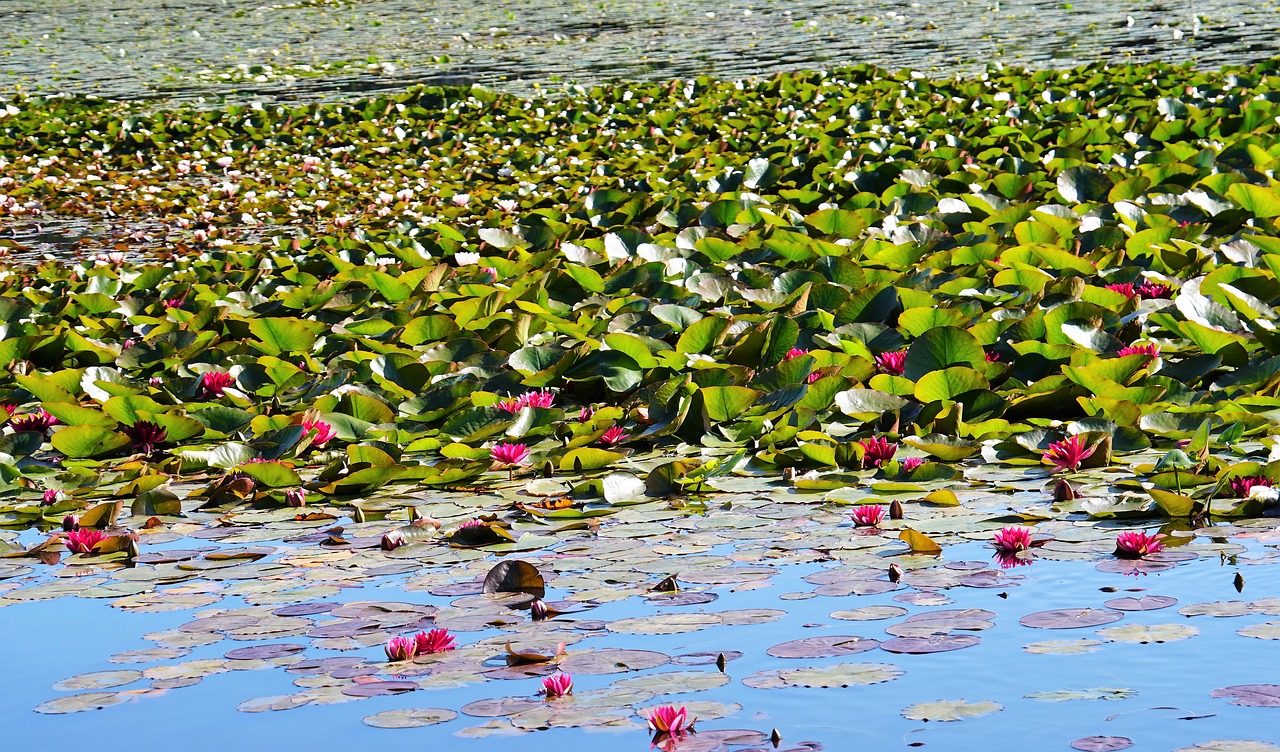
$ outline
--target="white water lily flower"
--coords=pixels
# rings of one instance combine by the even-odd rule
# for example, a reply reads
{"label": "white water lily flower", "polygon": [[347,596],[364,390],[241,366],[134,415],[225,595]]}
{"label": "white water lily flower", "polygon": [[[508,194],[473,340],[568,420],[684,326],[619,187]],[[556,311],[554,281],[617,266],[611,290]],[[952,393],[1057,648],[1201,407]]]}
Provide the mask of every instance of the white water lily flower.
{"label": "white water lily flower", "polygon": [[454,253],[454,258],[458,266],[476,265],[481,258],[479,253],[460,251]]}

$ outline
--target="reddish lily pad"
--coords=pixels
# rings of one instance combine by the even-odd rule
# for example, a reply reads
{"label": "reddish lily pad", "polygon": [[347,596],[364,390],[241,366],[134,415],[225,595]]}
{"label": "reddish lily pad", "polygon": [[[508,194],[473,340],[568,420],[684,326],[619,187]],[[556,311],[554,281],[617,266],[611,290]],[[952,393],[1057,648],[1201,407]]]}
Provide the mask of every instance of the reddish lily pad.
{"label": "reddish lily pad", "polygon": [[915,654],[923,654],[952,651],[975,646],[981,642],[981,638],[971,635],[957,635],[943,634],[926,637],[896,637],[881,643],[880,648],[892,653]]}
{"label": "reddish lily pad", "polygon": [[1230,704],[1248,707],[1280,707],[1280,685],[1264,684],[1256,684],[1252,685],[1236,685],[1223,688],[1212,691],[1210,696],[1216,698],[1233,698]]}
{"label": "reddish lily pad", "polygon": [[766,652],[773,657],[784,658],[821,658],[855,654],[872,650],[879,646],[880,642],[873,639],[855,636],[823,636],[807,638],[781,643],[770,647]]}
{"label": "reddish lily pad", "polygon": [[1131,739],[1125,737],[1107,736],[1094,736],[1077,739],[1071,743],[1071,747],[1082,752],[1116,752],[1130,747],[1133,743]]}

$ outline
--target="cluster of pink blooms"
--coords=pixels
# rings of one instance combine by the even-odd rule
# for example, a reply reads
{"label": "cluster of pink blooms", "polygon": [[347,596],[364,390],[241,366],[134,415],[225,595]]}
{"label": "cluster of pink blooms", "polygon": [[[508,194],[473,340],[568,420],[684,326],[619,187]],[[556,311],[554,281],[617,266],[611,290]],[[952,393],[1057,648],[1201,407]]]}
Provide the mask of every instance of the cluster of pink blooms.
{"label": "cluster of pink blooms", "polygon": [[1150,535],[1142,531],[1131,531],[1120,534],[1117,538],[1114,555],[1121,558],[1140,558],[1144,555],[1158,553],[1164,549],[1162,541],[1166,536],[1162,534]]}
{"label": "cluster of pink blooms", "polygon": [[1129,355],[1146,355],[1151,358],[1155,358],[1159,356],[1159,346],[1155,343],[1148,342],[1146,343],[1135,343],[1117,351],[1117,356],[1122,357]]}
{"label": "cluster of pink blooms", "polygon": [[103,532],[93,528],[81,528],[67,532],[66,547],[73,553],[85,554],[92,553],[96,545],[107,537]]}
{"label": "cluster of pink blooms", "polygon": [[855,508],[852,513],[851,517],[857,527],[874,527],[880,523],[885,517],[885,510],[883,506],[877,504],[873,505],[862,505]]}
{"label": "cluster of pink blooms", "polygon": [[223,396],[225,389],[235,383],[235,380],[229,373],[220,371],[208,371],[201,376],[199,388],[202,393],[207,397],[219,398]]}
{"label": "cluster of pink blooms", "polygon": [[543,679],[541,693],[545,695],[547,699],[552,699],[564,696],[571,693],[573,689],[573,680],[571,674],[561,673],[557,673]]}
{"label": "cluster of pink blooms", "polygon": [[317,419],[310,419],[304,418],[301,423],[304,430],[304,435],[310,434],[313,430],[316,434],[312,439],[312,446],[319,447],[323,447],[327,442],[336,437],[336,431],[332,425],[324,421]]}
{"label": "cluster of pink blooms", "polygon": [[1258,487],[1272,487],[1273,483],[1270,479],[1264,476],[1241,476],[1230,479],[1230,487],[1235,498],[1249,498],[1253,488]]}
{"label": "cluster of pink blooms", "polygon": [[1086,447],[1079,435],[1073,435],[1062,441],[1050,444],[1043,454],[1043,459],[1053,464],[1056,468],[1054,472],[1078,469],[1083,461],[1094,453],[1095,447]]}
{"label": "cluster of pink blooms", "polygon": [[1171,288],[1163,284],[1157,283],[1145,282],[1137,287],[1137,291],[1140,296],[1145,299],[1160,299],[1170,297],[1172,292]]}
{"label": "cluster of pink blooms", "polygon": [[433,654],[456,649],[455,639],[447,630],[437,628],[406,637],[396,637],[389,640],[385,647],[385,653],[390,661],[407,661],[419,655]]}
{"label": "cluster of pink blooms", "polygon": [[503,400],[494,405],[500,409],[513,414],[518,412],[525,407],[551,408],[554,404],[555,394],[547,390],[539,390],[526,393],[514,398]]}
{"label": "cluster of pink blooms", "polygon": [[491,450],[491,457],[494,462],[506,466],[524,465],[530,454],[529,446],[522,444],[496,443]]}
{"label": "cluster of pink blooms", "polygon": [[905,370],[905,360],[907,352],[904,350],[901,351],[881,353],[875,357],[876,364],[883,373],[890,375],[901,376]]}
{"label": "cluster of pink blooms", "polygon": [[862,468],[866,469],[882,467],[884,463],[892,459],[898,448],[898,444],[887,440],[882,437],[872,437],[858,442],[864,450],[862,461]]}

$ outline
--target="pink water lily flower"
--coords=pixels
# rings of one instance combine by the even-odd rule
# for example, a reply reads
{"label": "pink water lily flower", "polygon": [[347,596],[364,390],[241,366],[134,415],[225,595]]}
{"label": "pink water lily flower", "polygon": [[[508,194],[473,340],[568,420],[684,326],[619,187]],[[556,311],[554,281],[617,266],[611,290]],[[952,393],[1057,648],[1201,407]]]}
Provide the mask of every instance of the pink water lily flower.
{"label": "pink water lily flower", "polygon": [[407,637],[399,636],[391,639],[387,642],[384,649],[389,661],[405,661],[413,659],[417,653],[417,643],[414,637]]}
{"label": "pink water lily flower", "polygon": [[491,456],[494,461],[502,465],[509,466],[521,465],[525,464],[530,454],[529,446],[522,444],[497,443],[491,448]]}
{"label": "pink water lily flower", "polygon": [[305,506],[306,502],[306,490],[301,488],[285,490],[285,498],[287,506],[296,508]]}
{"label": "pink water lily flower", "polygon": [[1252,490],[1256,487],[1272,487],[1273,483],[1270,479],[1264,476],[1240,476],[1230,480],[1230,487],[1235,498],[1243,499],[1249,498]]}
{"label": "pink water lily flower", "polygon": [[876,504],[872,505],[862,505],[855,508],[852,513],[851,517],[857,527],[874,527],[885,518],[885,511],[883,506]]}
{"label": "pink water lily flower", "polygon": [[649,712],[647,717],[650,729],[656,732],[665,733],[675,736],[681,735],[696,722],[696,718],[690,718],[684,706],[677,707],[670,705],[652,708]]}
{"label": "pink water lily flower", "polygon": [[1130,355],[1146,355],[1153,359],[1159,356],[1159,346],[1155,343],[1147,342],[1145,343],[1135,343],[1129,346],[1119,349],[1116,353],[1118,357],[1122,357]]}
{"label": "pink water lily flower", "polygon": [[206,396],[217,397],[222,397],[226,388],[234,384],[235,380],[229,373],[220,371],[209,371],[201,375],[200,384],[200,389]]}
{"label": "pink water lily flower", "polygon": [[46,506],[52,505],[67,498],[67,494],[61,490],[51,489],[46,489],[43,493],[41,505]]}
{"label": "pink water lily flower", "polygon": [[883,373],[891,375],[903,375],[905,368],[905,360],[907,352],[904,350],[901,351],[881,353],[875,357],[876,364]]}
{"label": "pink water lily flower", "polygon": [[1106,289],[1119,293],[1128,298],[1134,297],[1137,294],[1134,283],[1116,283],[1105,285]]}
{"label": "pink water lily flower", "polygon": [[866,469],[882,467],[884,463],[892,459],[899,445],[880,436],[858,441],[864,450],[862,461],[862,468]]}
{"label": "pink water lily flower", "polygon": [[310,419],[304,418],[300,424],[304,429],[304,436],[314,431],[315,435],[312,440],[311,445],[317,447],[321,447],[336,436],[336,430],[332,425],[325,421],[317,419]]}
{"label": "pink water lily flower", "polygon": [[992,363],[999,363],[1003,362],[1003,354],[998,351],[987,351],[984,356],[985,362]]}
{"label": "pink water lily flower", "polygon": [[600,443],[606,446],[612,446],[626,441],[629,436],[623,428],[615,426],[605,431],[599,439]]}
{"label": "pink water lily flower", "polygon": [[418,632],[414,637],[417,655],[426,655],[449,651],[456,649],[455,639],[446,629],[436,628],[429,631]]}
{"label": "pink water lily flower", "polygon": [[810,350],[793,347],[787,352],[783,358],[784,361],[793,359],[808,354]]}
{"label": "pink water lily flower", "polygon": [[917,469],[925,463],[924,458],[918,457],[907,457],[902,462],[902,468],[904,472],[910,473]]}
{"label": "pink water lily flower", "polygon": [[1132,559],[1140,558],[1148,554],[1153,554],[1162,551],[1164,547],[1162,541],[1166,536],[1162,534],[1150,535],[1142,531],[1130,531],[1122,533],[1117,537],[1114,555],[1121,558]]}
{"label": "pink water lily flower", "polygon": [[90,528],[81,528],[67,533],[66,546],[72,553],[87,554],[92,553],[95,545],[107,537],[104,533],[96,529]]}
{"label": "pink water lily flower", "polygon": [[1043,460],[1047,461],[1056,466],[1055,472],[1078,469],[1083,460],[1091,456],[1095,452],[1095,447],[1086,447],[1079,435],[1073,435],[1063,441],[1050,444],[1043,454]]}
{"label": "pink water lily flower", "polygon": [[573,688],[573,680],[570,674],[562,673],[558,673],[551,676],[545,677],[542,682],[542,688],[541,693],[545,695],[547,699],[551,699],[564,696],[571,693]]}
{"label": "pink water lily flower", "polygon": [[1029,549],[1032,541],[1032,530],[1024,527],[1008,526],[994,533],[992,543],[998,551],[1010,553]]}
{"label": "pink water lily flower", "polygon": [[584,423],[590,421],[594,415],[595,411],[594,407],[589,405],[581,408],[578,418],[578,421]]}

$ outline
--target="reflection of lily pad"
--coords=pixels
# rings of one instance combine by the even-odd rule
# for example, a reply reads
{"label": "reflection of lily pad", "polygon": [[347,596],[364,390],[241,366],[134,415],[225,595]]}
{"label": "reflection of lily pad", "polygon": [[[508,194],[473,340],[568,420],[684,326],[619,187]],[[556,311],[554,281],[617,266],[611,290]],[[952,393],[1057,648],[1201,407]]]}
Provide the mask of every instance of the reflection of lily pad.
{"label": "reflection of lily pad", "polygon": [[1003,710],[1003,705],[990,701],[969,702],[963,700],[942,700],[914,704],[902,711],[903,717],[913,720],[933,722],[949,722],[978,717]]}

